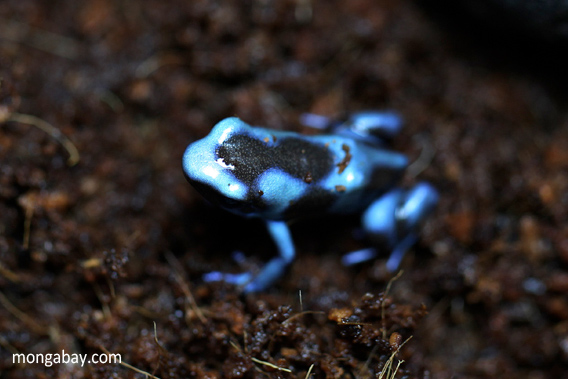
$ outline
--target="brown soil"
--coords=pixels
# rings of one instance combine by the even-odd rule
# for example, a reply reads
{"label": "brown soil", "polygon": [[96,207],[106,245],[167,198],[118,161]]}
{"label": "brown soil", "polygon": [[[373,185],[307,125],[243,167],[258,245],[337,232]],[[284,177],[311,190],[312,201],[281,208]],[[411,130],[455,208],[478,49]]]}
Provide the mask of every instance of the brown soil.
{"label": "brown soil", "polygon": [[[568,374],[568,126],[566,65],[537,40],[500,39],[484,31],[483,22],[466,22],[408,1],[307,1],[121,0],[58,1],[4,0],[0,6],[0,378],[94,378],[145,377],[124,364],[65,365],[13,364],[14,353],[120,353],[123,362],[160,378],[306,378],[376,378],[393,353],[398,378],[560,378]],[[395,109],[406,118],[406,127],[393,146],[416,161],[424,150],[435,153],[419,174],[409,172],[404,184],[426,179],[440,189],[442,201],[424,227],[422,239],[403,262],[404,272],[386,288],[393,277],[384,270],[385,256],[361,267],[347,268],[340,265],[341,254],[367,245],[353,237],[358,218],[311,221],[292,225],[299,255],[286,276],[266,293],[242,296],[233,285],[203,283],[200,275],[211,270],[242,271],[229,257],[234,250],[244,251],[250,268],[274,255],[275,249],[259,221],[245,220],[210,207],[184,180],[180,161],[186,144],[204,136],[222,118],[235,115],[252,124],[313,134],[297,122],[300,114],[307,111],[337,118],[360,109]]]}

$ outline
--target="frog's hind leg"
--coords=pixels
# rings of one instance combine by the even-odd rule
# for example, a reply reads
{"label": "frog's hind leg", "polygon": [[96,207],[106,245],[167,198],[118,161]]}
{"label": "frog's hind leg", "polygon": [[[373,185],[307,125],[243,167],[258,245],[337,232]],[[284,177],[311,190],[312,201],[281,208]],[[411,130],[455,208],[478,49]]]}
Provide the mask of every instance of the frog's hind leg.
{"label": "frog's hind leg", "polygon": [[382,111],[370,110],[351,113],[343,123],[327,117],[310,113],[305,113],[300,116],[300,121],[303,125],[324,131],[328,133],[341,135],[348,138],[354,139],[373,144],[381,145],[393,139],[402,129],[403,123],[403,119],[398,113],[391,111]]}
{"label": "frog's hind leg", "polygon": [[[404,196],[404,190],[397,188],[388,192],[372,203],[363,214],[362,219],[362,225],[369,238],[378,245],[386,246],[391,249],[395,244],[396,246],[398,231],[397,231],[396,212]],[[359,264],[374,259],[378,254],[378,250],[373,247],[347,253],[342,258],[342,263],[347,266]]]}
{"label": "frog's hind leg", "polygon": [[351,114],[345,122],[337,128],[345,127],[350,131],[363,138],[374,137],[384,140],[389,141],[398,135],[402,129],[403,123],[403,119],[398,113],[391,111],[359,111]]}
{"label": "frog's hind leg", "polygon": [[[363,226],[369,235],[371,239],[386,245],[392,250],[386,265],[388,270],[392,272],[397,270],[406,252],[418,239],[418,228],[432,211],[437,203],[439,196],[437,191],[428,183],[420,183],[408,190],[397,188],[388,192],[369,206],[362,217]],[[356,263],[362,262],[365,255],[360,253],[351,257],[352,252],[346,256]],[[371,259],[372,255],[367,252],[367,256]]]}

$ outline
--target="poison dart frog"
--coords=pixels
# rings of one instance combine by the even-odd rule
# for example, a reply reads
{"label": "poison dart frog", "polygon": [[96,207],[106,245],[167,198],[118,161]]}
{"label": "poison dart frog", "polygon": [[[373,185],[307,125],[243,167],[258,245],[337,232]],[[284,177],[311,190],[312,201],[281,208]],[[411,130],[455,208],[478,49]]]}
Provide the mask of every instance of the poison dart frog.
{"label": "poison dart frog", "polygon": [[[400,131],[402,124],[400,116],[390,112],[368,111],[352,114],[345,122],[331,122],[322,116],[306,115],[305,123],[322,124],[327,134],[308,136],[286,131],[278,131],[252,126],[235,117],[226,118],[213,127],[208,136],[189,145],[185,151],[182,164],[186,179],[208,200],[227,210],[245,217],[258,217],[265,221],[268,230],[278,249],[278,255],[270,260],[256,273],[247,272],[234,274],[214,271],[203,275],[205,281],[223,281],[242,286],[245,293],[263,291],[281,277],[294,258],[295,248],[287,222],[294,219],[332,214],[362,213],[362,226],[369,237],[389,249],[391,253],[386,265],[391,272],[397,269],[405,253],[416,241],[419,227],[437,204],[439,195],[432,185],[423,181],[408,189],[396,187],[408,165],[406,155],[386,149],[384,145]],[[374,247],[345,254],[342,261],[347,266],[373,259],[378,253]]]}

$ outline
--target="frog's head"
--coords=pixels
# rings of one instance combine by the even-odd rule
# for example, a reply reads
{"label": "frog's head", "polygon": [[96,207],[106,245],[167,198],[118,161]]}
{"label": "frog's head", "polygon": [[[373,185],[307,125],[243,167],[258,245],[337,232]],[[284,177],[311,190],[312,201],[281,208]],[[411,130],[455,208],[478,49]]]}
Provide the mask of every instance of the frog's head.
{"label": "frog's head", "polygon": [[213,203],[235,213],[243,215],[255,215],[261,206],[260,202],[255,200],[255,196],[251,192],[251,187],[257,173],[247,161],[254,153],[251,146],[243,146],[241,140],[246,139],[256,141],[249,136],[251,127],[236,117],[232,117],[223,120],[213,127],[209,135],[202,139],[191,143],[187,148],[184,154],[182,163],[184,172],[187,179],[204,197]]}

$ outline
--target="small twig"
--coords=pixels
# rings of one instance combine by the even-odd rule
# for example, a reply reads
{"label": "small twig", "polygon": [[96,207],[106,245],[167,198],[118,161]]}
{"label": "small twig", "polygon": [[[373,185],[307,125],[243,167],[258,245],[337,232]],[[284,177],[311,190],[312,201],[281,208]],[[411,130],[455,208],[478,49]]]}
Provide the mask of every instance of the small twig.
{"label": "small twig", "polygon": [[290,317],[282,322],[283,325],[285,325],[297,318],[306,314],[325,314],[325,312],[321,311],[303,311],[303,312],[290,316]]}
{"label": "small twig", "polygon": [[402,275],[404,272],[404,270],[400,270],[394,277],[390,279],[387,285],[385,293],[385,296],[387,296],[389,292],[393,282],[399,279]]}
{"label": "small twig", "polygon": [[23,248],[28,251],[30,239],[31,233],[31,224],[33,216],[34,210],[34,206],[33,204],[30,206],[25,207],[24,233],[23,238]]}
{"label": "small twig", "polygon": [[13,304],[10,301],[0,290],[0,303],[5,307],[7,311],[13,315],[36,333],[43,335],[47,335],[49,334],[46,327],[43,326],[38,323],[29,316],[19,309]]}
{"label": "small twig", "polygon": [[182,59],[177,54],[171,53],[166,52],[166,53],[157,54],[150,57],[141,63],[135,70],[135,76],[141,79],[146,78],[156,71],[165,66],[170,65],[180,65],[184,63]]}
{"label": "small twig", "polygon": [[397,280],[403,273],[405,271],[401,270],[394,276],[394,277],[390,279],[387,285],[385,292],[383,301],[381,303],[381,312],[382,334],[382,339],[386,339],[386,330],[385,309],[385,302],[393,282]]}
{"label": "small twig", "polygon": [[154,330],[154,339],[156,343],[160,348],[161,350],[165,351],[165,349],[161,344],[158,339],[157,334],[157,325],[155,321],[153,322]]}
{"label": "small twig", "polygon": [[[157,335],[157,325],[155,321],[153,322],[154,328],[154,338],[155,342],[159,349],[159,353],[161,357],[161,354],[167,355],[168,353],[167,351],[162,345],[159,341]],[[158,361],[158,366],[155,371],[159,368],[161,367],[161,364],[162,360],[160,358]]]}
{"label": "small twig", "polygon": [[402,347],[403,346],[413,337],[411,336],[401,344],[391,355],[388,360],[383,367],[380,374],[379,375],[379,379],[382,379],[387,372],[388,370],[387,378],[394,379],[395,376],[401,363],[405,362],[403,360],[399,361],[394,371],[391,376],[392,369],[392,365],[394,358],[398,353]]}
{"label": "small twig", "polygon": [[270,367],[277,370],[286,372],[290,373],[293,372],[289,369],[277,366],[269,362],[263,361],[253,357],[251,357],[251,360],[256,363]]}
{"label": "small twig", "polygon": [[[405,362],[404,360],[399,360],[395,369],[393,373],[391,378],[394,379],[399,368],[401,364]],[[391,365],[392,367],[392,364]]]}
{"label": "small twig", "polygon": [[80,262],[80,266],[84,269],[98,268],[99,267],[102,265],[102,260],[99,258],[89,258]]}
{"label": "small twig", "polygon": [[244,352],[247,354],[249,354],[248,347],[246,343],[247,339],[247,333],[246,329],[243,329],[243,338]]}
{"label": "small twig", "polygon": [[151,319],[155,319],[160,317],[160,314],[156,312],[151,311],[141,306],[131,305],[132,309],[136,311],[139,314],[147,318]]}
{"label": "small twig", "polygon": [[110,291],[111,300],[116,298],[116,292],[115,287],[113,282],[109,276],[105,276],[106,281]]}
{"label": "small twig", "polygon": [[109,90],[103,90],[99,91],[96,91],[96,94],[101,101],[109,106],[112,110],[116,112],[120,112],[124,110],[124,103],[118,95]]}
{"label": "small twig", "polygon": [[[155,379],[160,379],[160,378],[154,375],[153,375],[146,371],[137,368],[121,360],[121,362],[119,362],[119,366],[120,365],[136,372],[145,375],[150,378]],[[111,356],[111,353],[105,347],[101,346],[98,347],[106,354]]]}
{"label": "small twig", "polygon": [[0,275],[3,276],[10,281],[14,283],[16,283],[20,282],[20,278],[18,274],[12,271],[7,268],[0,262]]}
{"label": "small twig", "polygon": [[109,319],[111,316],[111,311],[108,303],[104,300],[104,296],[103,292],[101,288],[98,284],[97,282],[92,283],[95,294],[99,300],[101,304],[103,313],[106,319]]}
{"label": "small twig", "polygon": [[243,350],[240,347],[235,341],[231,340],[230,339],[229,344],[232,346],[238,351],[240,352]]}
{"label": "small twig", "polygon": [[180,269],[181,266],[179,262],[172,253],[166,252],[165,256],[173,270],[176,280],[180,286],[184,294],[189,302],[191,307],[195,313],[202,323],[206,323],[207,320],[203,314],[191,292],[187,283],[184,279]]}
{"label": "small twig", "polygon": [[19,350],[12,345],[1,335],[0,336],[0,346],[1,346],[12,353],[14,355],[19,354],[20,352]]}
{"label": "small twig", "polygon": [[305,379],[309,379],[309,377],[311,374],[312,369],[314,368],[314,364],[312,364],[309,368],[308,372],[306,374]]}
{"label": "small twig", "polygon": [[0,19],[0,38],[12,42],[29,46],[47,53],[72,60],[77,58],[80,54],[83,47],[78,41],[72,38],[28,25],[24,23],[8,19]]}
{"label": "small twig", "polygon": [[61,131],[49,123],[44,120],[32,115],[16,113],[12,113],[6,121],[11,121],[34,126],[40,129],[55,139],[66,149],[69,154],[69,157],[67,163],[70,167],[76,165],[80,159],[80,154],[75,146],[68,137],[61,133]]}
{"label": "small twig", "polygon": [[342,325],[342,326],[346,325],[359,326],[371,326],[375,325],[373,323],[355,322],[347,322],[342,321],[337,325]]}
{"label": "small twig", "polygon": [[431,163],[436,153],[435,149],[425,138],[421,138],[419,142],[422,142],[422,149],[420,154],[418,158],[408,166],[406,171],[409,177],[413,178],[417,176],[428,167]]}

